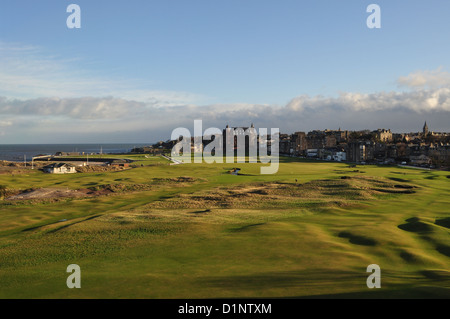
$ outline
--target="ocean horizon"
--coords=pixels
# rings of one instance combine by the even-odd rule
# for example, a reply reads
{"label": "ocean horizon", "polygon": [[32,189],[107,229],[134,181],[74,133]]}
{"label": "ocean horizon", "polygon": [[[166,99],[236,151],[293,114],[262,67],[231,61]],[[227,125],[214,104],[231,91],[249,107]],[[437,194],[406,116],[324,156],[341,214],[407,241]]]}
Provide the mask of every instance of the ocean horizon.
{"label": "ocean horizon", "polygon": [[31,161],[32,157],[39,155],[53,155],[58,152],[76,152],[88,154],[96,154],[102,152],[103,154],[124,153],[130,152],[135,147],[147,146],[153,144],[151,143],[87,143],[85,144],[0,144],[0,160],[9,161],[22,162],[26,160]]}

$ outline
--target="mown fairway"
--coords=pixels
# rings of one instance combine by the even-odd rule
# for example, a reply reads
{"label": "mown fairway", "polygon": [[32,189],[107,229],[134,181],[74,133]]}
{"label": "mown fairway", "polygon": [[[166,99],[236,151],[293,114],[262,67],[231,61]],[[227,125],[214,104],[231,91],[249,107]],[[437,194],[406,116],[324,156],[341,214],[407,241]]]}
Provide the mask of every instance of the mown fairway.
{"label": "mown fairway", "polygon": [[[269,297],[450,297],[450,173],[393,167],[362,166],[352,167],[346,164],[283,160],[277,175],[260,175],[258,164],[197,164],[170,166],[165,159],[130,156],[144,166],[121,172],[79,174],[59,176],[32,171],[27,175],[0,175],[0,184],[12,189],[46,188],[53,187],[72,189],[92,188],[117,190],[107,196],[78,199],[54,199],[13,202],[0,200],[0,298],[164,298]],[[81,289],[67,289],[68,264],[80,264],[82,276]],[[381,289],[368,289],[366,267],[377,263],[381,268]],[[228,173],[234,167],[242,168],[240,177]]]}

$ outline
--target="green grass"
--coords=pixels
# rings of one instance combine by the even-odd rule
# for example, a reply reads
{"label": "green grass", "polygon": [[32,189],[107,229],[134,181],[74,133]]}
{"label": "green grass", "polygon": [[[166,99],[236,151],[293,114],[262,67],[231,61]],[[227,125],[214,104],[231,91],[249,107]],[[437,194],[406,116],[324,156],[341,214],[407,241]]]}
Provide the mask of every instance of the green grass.
{"label": "green grass", "polygon": [[[124,185],[151,184],[151,190],[117,193],[110,196],[80,199],[63,199],[56,201],[0,202],[0,298],[206,298],[239,297],[359,297],[363,298],[430,297],[450,297],[449,185],[448,172],[429,171],[392,167],[362,166],[350,168],[347,164],[303,161],[282,157],[279,172],[274,175],[259,175],[260,164],[192,164],[171,166],[161,157],[129,156],[145,166],[121,172],[63,175],[49,175],[36,171],[23,175],[2,175],[0,184],[18,190],[31,188],[62,187],[73,189],[119,184]],[[382,289],[370,290],[366,287],[366,267],[371,264],[380,264]],[[66,267],[74,263],[80,265],[82,274],[82,289],[68,289]],[[234,167],[240,167],[244,176],[234,176],[226,173]],[[193,177],[193,181],[180,183],[177,178],[183,176]]]}

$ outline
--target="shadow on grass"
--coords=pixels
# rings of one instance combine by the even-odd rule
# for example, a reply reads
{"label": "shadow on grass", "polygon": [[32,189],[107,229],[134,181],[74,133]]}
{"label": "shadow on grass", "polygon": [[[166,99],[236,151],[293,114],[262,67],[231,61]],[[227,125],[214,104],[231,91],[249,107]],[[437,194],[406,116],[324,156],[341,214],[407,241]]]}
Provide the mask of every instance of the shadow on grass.
{"label": "shadow on grass", "polygon": [[450,246],[442,244],[437,244],[436,249],[438,252],[448,257],[450,257]]}
{"label": "shadow on grass", "polygon": [[[307,294],[304,295],[283,297],[279,299],[383,299],[414,298],[448,298],[450,295],[450,289],[445,286],[442,282],[443,278],[441,274],[430,271],[417,274],[417,279],[414,279],[414,285],[410,283],[400,284],[390,284],[388,288],[383,287],[383,281],[381,289],[370,289],[366,287],[367,274],[363,271],[359,272],[345,271],[333,271],[325,269],[318,269],[314,270],[278,272],[273,272],[247,276],[241,275],[239,276],[205,277],[197,281],[203,286],[220,289],[245,290],[284,289],[293,289],[297,288]],[[322,293],[319,291],[334,291],[337,287],[351,291],[344,293]],[[448,277],[444,274],[444,280]],[[411,280],[411,277],[404,278]]]}
{"label": "shadow on grass", "polygon": [[255,227],[262,226],[266,224],[267,223],[256,223],[258,224],[253,224],[247,225],[240,227],[231,229],[230,232],[241,232],[246,231]]}
{"label": "shadow on grass", "polygon": [[443,287],[410,287],[408,284],[403,287],[387,290],[380,289],[364,290],[357,292],[334,294],[328,294],[300,297],[297,299],[448,299],[450,294],[450,289]]}
{"label": "shadow on grass", "polygon": [[395,181],[405,183],[410,182],[409,180],[400,178],[393,177],[389,177],[389,179]]}
{"label": "shadow on grass", "polygon": [[206,209],[206,210],[197,211],[191,212],[191,214],[195,214],[196,215],[201,214],[205,214],[211,212],[211,211],[210,209]]}
{"label": "shadow on grass", "polygon": [[422,259],[418,256],[415,254],[411,253],[407,251],[402,250],[399,255],[405,262],[412,264],[420,264],[422,263]]}
{"label": "shadow on grass", "polygon": [[419,218],[415,217],[406,220],[407,224],[398,225],[398,228],[405,231],[419,233],[429,233],[433,231],[432,227],[429,225],[423,222],[419,219]]}
{"label": "shadow on grass", "polygon": [[448,218],[440,219],[435,221],[435,224],[439,226],[445,227],[446,228],[450,228],[450,217]]}
{"label": "shadow on grass", "polygon": [[340,233],[339,232],[338,237],[343,238],[348,238],[350,243],[358,245],[369,246],[375,246],[379,243],[377,241],[371,238],[363,236],[353,234],[349,232],[344,231]]}
{"label": "shadow on grass", "polygon": [[361,281],[365,285],[366,279],[365,273],[345,272],[331,272],[327,270],[309,270],[307,271],[296,271],[276,272],[264,273],[255,275],[219,276],[205,277],[199,280],[201,284],[205,286],[229,289],[236,289],[255,290],[271,288],[285,288],[302,287],[331,286],[335,286],[337,281],[342,282],[347,281],[350,283],[357,281]]}

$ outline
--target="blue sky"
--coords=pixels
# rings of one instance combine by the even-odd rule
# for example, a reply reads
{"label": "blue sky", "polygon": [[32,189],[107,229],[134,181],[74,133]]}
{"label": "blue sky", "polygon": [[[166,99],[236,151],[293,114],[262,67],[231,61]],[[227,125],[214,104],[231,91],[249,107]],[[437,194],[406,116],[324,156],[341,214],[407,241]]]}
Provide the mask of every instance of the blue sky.
{"label": "blue sky", "polygon": [[[122,118],[122,125],[109,135],[122,141],[142,142],[144,133],[158,139],[169,135],[173,125],[181,125],[195,115],[203,114],[214,125],[241,118],[244,126],[250,121],[275,126],[286,124],[285,130],[308,130],[334,124],[326,115],[335,118],[332,111],[322,109],[331,99],[339,105],[342,94],[363,94],[366,99],[388,92],[399,94],[448,87],[448,72],[450,68],[450,18],[450,2],[442,0],[421,1],[413,0],[366,1],[234,0],[108,1],[100,0],[44,1],[4,0],[0,5],[0,68],[0,97],[4,97],[0,135],[12,142],[34,141],[36,131],[50,140],[51,132],[43,123],[54,125],[55,129],[75,120],[83,123],[83,133],[73,128],[66,137],[59,137],[54,142],[72,141],[71,137],[95,142],[109,139],[90,127],[97,127],[96,121],[111,123]],[[42,99],[70,100],[77,105],[88,100],[102,110],[112,105],[117,118],[102,115],[110,112],[96,113],[86,117],[78,117],[68,113],[34,111],[26,115],[10,110],[23,108],[17,100],[27,101],[27,110],[41,107]],[[310,112],[298,114],[298,124],[277,120],[262,119],[261,109],[268,107],[272,109],[291,107],[298,98],[306,95],[312,98],[302,108]],[[66,28],[66,8],[71,2],[81,6],[82,28],[77,30]],[[382,29],[368,29],[366,7],[372,3],[381,5]],[[447,105],[440,96],[429,117],[437,119],[436,130],[448,129],[442,118],[442,111],[449,120]],[[150,128],[140,127],[140,134],[134,133],[133,118],[126,124],[120,107],[127,108],[127,114],[149,117]],[[399,121],[367,123],[376,126],[394,125],[399,130],[413,130],[421,118],[428,117],[416,109],[417,116],[407,124]],[[180,119],[163,127],[151,121],[155,112],[179,115]],[[360,125],[344,121],[333,126],[346,126],[350,129],[358,129]],[[431,88],[428,82],[417,86],[415,80],[424,77],[435,82]],[[210,114],[197,109],[216,110],[230,109],[228,113]],[[25,127],[29,129],[19,136],[16,132]],[[398,108],[417,108],[406,103]],[[323,115],[314,118],[314,110]],[[54,107],[59,110],[61,106],[57,102]],[[142,103],[138,108],[132,102]],[[113,98],[106,102],[101,98]]]}

